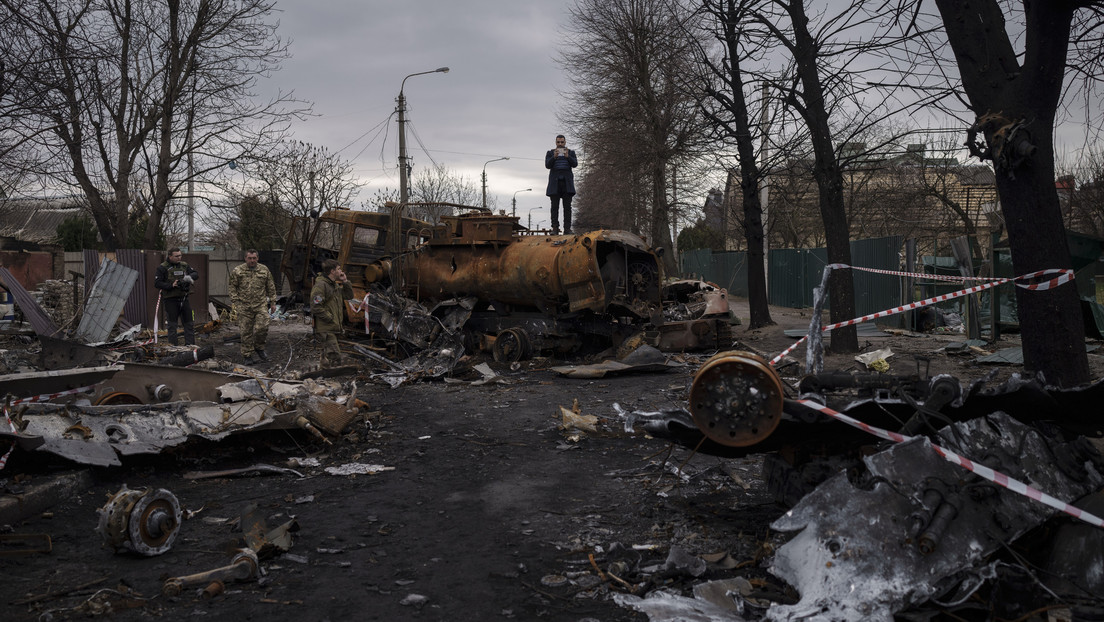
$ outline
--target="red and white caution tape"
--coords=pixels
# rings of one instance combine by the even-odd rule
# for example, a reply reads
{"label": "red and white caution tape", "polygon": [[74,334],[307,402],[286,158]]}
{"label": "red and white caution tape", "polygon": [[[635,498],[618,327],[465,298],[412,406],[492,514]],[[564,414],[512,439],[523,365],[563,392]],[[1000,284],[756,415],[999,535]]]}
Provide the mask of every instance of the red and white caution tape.
{"label": "red and white caution tape", "polygon": [[47,394],[13,400],[10,404],[14,405],[24,403],[29,403],[47,401],[62,396],[90,392],[96,385],[88,385],[88,386]]}
{"label": "red and white caution tape", "polygon": [[[8,460],[16,445],[16,441],[13,439],[10,446],[3,456],[0,456],[0,470],[4,469]],[[3,407],[3,412],[6,420],[13,434],[19,433],[10,417],[8,405],[5,403]]]}
{"label": "red and white caution tape", "polygon": [[159,321],[159,311],[161,303],[163,290],[159,290],[157,300],[155,306],[155,311],[153,325],[153,342],[157,343],[158,339]]}
{"label": "red and white caution tape", "polygon": [[[60,396],[87,392],[94,388],[95,384],[83,387],[49,394],[44,394],[36,396],[14,400],[9,404],[13,405],[23,403],[30,403],[50,400]],[[3,407],[4,416],[13,434],[18,434],[18,430],[10,418],[9,406],[6,402]],[[11,445],[0,459],[0,470],[4,469],[8,459],[16,445],[16,441],[13,440]]]}
{"label": "red and white caution tape", "polygon": [[[1071,505],[1004,474],[970,460],[938,445],[932,444],[933,450],[947,461],[958,465],[1002,487],[1047,505],[1092,525],[1104,528],[1104,519]],[[802,404],[849,425],[865,431],[880,438],[898,443],[915,438],[888,431],[862,422],[810,400],[797,400]]]}
{"label": "red and white caution tape", "polygon": [[[1053,288],[1073,280],[1074,274],[1072,270],[1062,269],[1048,269],[1012,278],[991,279],[986,283],[946,294],[935,296],[921,301],[915,302],[823,327],[821,332],[827,332],[835,329],[924,307],[933,304],[980,292],[1005,283],[1012,283],[1019,287],[1033,291],[1041,291]],[[909,276],[919,276],[914,274],[853,267],[842,264],[829,264],[825,269],[849,268],[862,271]],[[768,363],[774,366],[809,337],[804,336]],[[1058,275],[1045,281],[1037,281],[1042,277]]]}

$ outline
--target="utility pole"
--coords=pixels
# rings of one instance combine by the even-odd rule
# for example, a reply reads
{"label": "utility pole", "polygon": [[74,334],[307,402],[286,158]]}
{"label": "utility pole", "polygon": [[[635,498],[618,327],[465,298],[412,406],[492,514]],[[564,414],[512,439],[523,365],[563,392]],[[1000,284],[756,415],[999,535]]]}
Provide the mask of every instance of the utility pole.
{"label": "utility pole", "polygon": [[516,216],[516,195],[520,192],[527,192],[532,191],[532,187],[528,189],[518,190],[513,193],[512,202],[512,216]]}
{"label": "utility pole", "polygon": [[405,123],[405,114],[406,102],[402,87],[398,96],[399,153],[398,162],[399,168],[400,190],[400,203],[405,205],[408,201],[408,181],[407,177],[408,173],[406,144]]}
{"label": "utility pole", "polygon": [[761,148],[760,152],[761,164],[760,198],[763,233],[764,269],[764,279],[767,285],[767,291],[770,291],[769,282],[769,237],[768,220],[769,178],[766,174],[768,167],[768,137],[769,127],[768,86],[765,81],[762,87],[762,103],[760,124],[761,138]]}
{"label": "utility pole", "polygon": [[487,188],[487,178],[486,169],[487,165],[493,162],[509,160],[509,157],[500,157],[488,161],[483,165],[482,174],[482,207],[487,209],[487,200],[486,196]]}
{"label": "utility pole", "polygon": [[407,204],[409,197],[409,183],[408,179],[409,169],[406,142],[405,123],[406,101],[404,93],[405,82],[409,77],[434,73],[449,73],[449,67],[441,67],[434,70],[409,74],[402,81],[398,98],[399,151],[400,200],[400,204]]}

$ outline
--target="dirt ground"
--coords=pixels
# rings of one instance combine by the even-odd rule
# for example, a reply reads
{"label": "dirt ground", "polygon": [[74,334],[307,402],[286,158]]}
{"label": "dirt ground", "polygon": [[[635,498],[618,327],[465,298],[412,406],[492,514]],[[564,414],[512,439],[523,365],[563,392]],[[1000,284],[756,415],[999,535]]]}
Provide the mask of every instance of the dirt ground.
{"label": "dirt ground", "polygon": [[[785,599],[787,588],[764,570],[771,550],[783,540],[767,526],[784,511],[765,489],[759,456],[730,461],[697,453],[625,430],[613,406],[646,411],[684,407],[692,374],[710,353],[675,355],[686,366],[666,373],[613,376],[598,380],[565,379],[547,369],[555,362],[541,358],[513,368],[492,363],[505,382],[473,386],[466,382],[420,381],[394,388],[370,382],[366,372],[339,378],[370,406],[366,418],[330,446],[303,431],[272,431],[238,435],[219,442],[192,442],[157,456],[125,459],[123,467],[92,469],[93,485],[45,512],[3,529],[18,534],[49,534],[52,553],[0,558],[0,620],[60,620],[102,615],[117,619],[461,620],[642,621],[647,617],[614,604],[613,593],[665,588],[688,595],[694,583],[743,575],[768,597]],[[97,509],[122,486],[169,489],[189,514],[171,551],[148,558],[108,551],[96,533]],[[243,537],[238,520],[247,504],[257,504],[272,527],[294,518],[297,528],[290,552],[262,561],[259,581],[227,584],[225,592],[210,599],[200,596],[201,585],[172,598],[160,594],[165,579],[223,566]],[[892,347],[891,374],[915,371],[914,355],[931,356],[929,373],[950,373],[964,380],[984,376],[993,368],[972,362],[977,355],[947,355],[936,350],[964,335],[890,336],[859,338],[865,349]],[[317,365],[318,353],[302,320],[274,323],[261,373],[294,375]],[[735,303],[744,325],[734,328],[740,346],[772,356],[794,341],[781,331],[809,324],[803,311],[771,309],[778,325],[748,332],[746,304]],[[0,493],[11,494],[44,479],[77,469],[72,463],[16,452],[0,477]],[[583,413],[599,417],[598,432],[572,442],[560,428],[560,409],[577,401]],[[292,466],[303,473],[187,480],[185,473],[258,465]],[[229,325],[199,340],[214,345],[220,362],[241,364],[237,344],[223,340],[235,330]],[[691,576],[681,564],[664,564],[678,548],[710,562],[703,575]],[[376,474],[332,475],[323,469],[355,463],[381,465],[387,469]],[[828,355],[828,369],[859,369],[850,356]],[[1095,378],[1104,377],[1104,356],[1089,354]],[[989,350],[1019,345],[1016,336],[1006,336]],[[1022,370],[1015,366],[1001,366],[1000,377]],[[793,364],[782,375],[798,375]],[[301,466],[312,457],[318,466]]]}

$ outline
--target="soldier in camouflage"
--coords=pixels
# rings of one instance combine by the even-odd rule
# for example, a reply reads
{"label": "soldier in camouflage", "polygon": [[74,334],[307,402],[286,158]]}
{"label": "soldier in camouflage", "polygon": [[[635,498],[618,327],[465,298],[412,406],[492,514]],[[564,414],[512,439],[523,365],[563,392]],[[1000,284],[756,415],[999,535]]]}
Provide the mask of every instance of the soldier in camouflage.
{"label": "soldier in camouflage", "polygon": [[259,263],[259,255],[255,249],[248,249],[245,255],[245,262],[232,270],[229,279],[230,298],[241,334],[241,353],[246,365],[255,364],[254,355],[262,361],[268,361],[265,347],[269,325],[270,313],[275,312],[276,291],[272,274],[266,266]]}
{"label": "soldier in camouflage", "polygon": [[342,333],[345,301],[353,297],[353,291],[343,270],[336,260],[328,259],[322,263],[322,273],[316,277],[311,293],[311,312],[314,323],[314,333],[322,343],[321,367],[336,367],[341,365],[341,354],[337,336]]}

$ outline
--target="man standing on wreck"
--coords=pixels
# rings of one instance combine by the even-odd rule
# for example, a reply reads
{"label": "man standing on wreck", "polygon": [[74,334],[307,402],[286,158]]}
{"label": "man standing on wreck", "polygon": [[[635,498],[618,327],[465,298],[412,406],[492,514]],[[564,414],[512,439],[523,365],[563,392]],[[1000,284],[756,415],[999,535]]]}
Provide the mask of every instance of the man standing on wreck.
{"label": "man standing on wreck", "polygon": [[311,312],[314,324],[314,332],[322,344],[321,367],[337,367],[341,365],[341,353],[337,337],[343,331],[344,301],[353,298],[353,291],[343,270],[335,259],[327,259],[322,263],[321,272],[316,278],[311,293]]}
{"label": "man standing on wreck", "polygon": [[555,140],[557,146],[546,153],[545,162],[546,167],[549,171],[549,179],[545,195],[551,198],[551,222],[553,234],[559,234],[559,204],[562,198],[563,204],[563,217],[564,227],[563,232],[567,234],[571,233],[571,204],[575,191],[572,169],[578,166],[577,158],[574,150],[566,148],[566,138],[562,135],[558,135]]}
{"label": "man standing on wreck", "polygon": [[164,306],[166,315],[167,342],[172,346],[178,345],[178,322],[183,324],[184,339],[185,345],[195,345],[194,316],[188,298],[192,285],[199,276],[198,272],[182,260],[182,253],[179,247],[172,247],[167,251],[166,260],[158,266],[155,272],[155,287],[161,290],[161,302]]}

